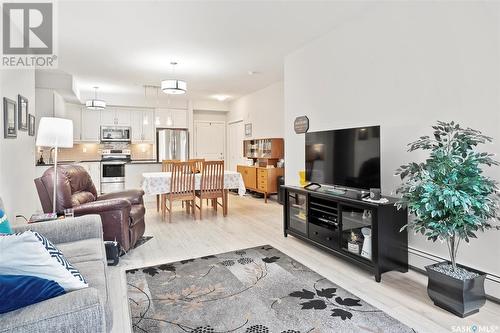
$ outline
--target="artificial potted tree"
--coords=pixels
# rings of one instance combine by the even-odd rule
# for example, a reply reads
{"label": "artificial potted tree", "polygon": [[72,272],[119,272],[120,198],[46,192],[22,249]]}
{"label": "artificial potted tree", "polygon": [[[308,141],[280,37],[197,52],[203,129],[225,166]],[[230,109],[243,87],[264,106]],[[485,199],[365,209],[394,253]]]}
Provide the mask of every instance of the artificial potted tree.
{"label": "artificial potted tree", "polygon": [[462,317],[478,312],[485,302],[484,282],[486,274],[477,270],[457,264],[457,255],[460,244],[478,236],[477,232],[499,227],[493,225],[492,221],[498,220],[498,190],[496,181],[484,175],[482,168],[498,165],[491,154],[478,151],[476,146],[493,141],[490,137],[484,135],[479,131],[463,127],[453,122],[438,122],[434,128],[433,137],[423,136],[409,144],[409,152],[420,150],[429,151],[430,155],[424,162],[418,163],[413,162],[402,166],[396,172],[404,183],[397,189],[401,197],[397,204],[398,208],[407,207],[412,216],[409,223],[405,226],[426,236],[428,240],[446,242],[448,248],[450,260],[425,267],[428,274],[428,293],[434,304]]}

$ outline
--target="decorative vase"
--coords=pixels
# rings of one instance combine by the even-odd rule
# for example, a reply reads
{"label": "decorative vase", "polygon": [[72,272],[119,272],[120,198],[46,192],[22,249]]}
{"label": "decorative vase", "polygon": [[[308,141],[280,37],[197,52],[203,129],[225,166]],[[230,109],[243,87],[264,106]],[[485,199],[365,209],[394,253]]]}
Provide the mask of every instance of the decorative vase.
{"label": "decorative vase", "polygon": [[[428,285],[427,289],[429,297],[433,300],[434,304],[462,318],[478,312],[480,308],[484,305],[486,300],[484,284],[486,273],[461,265],[456,265],[472,272],[479,274],[476,278],[462,280],[434,270],[432,267],[443,264],[443,262],[425,267],[428,275]],[[450,262],[445,262],[449,264]]]}
{"label": "decorative vase", "polygon": [[369,260],[371,260],[372,256],[372,239],[371,228],[367,227],[365,227],[361,229],[364,239],[361,254],[361,256]]}

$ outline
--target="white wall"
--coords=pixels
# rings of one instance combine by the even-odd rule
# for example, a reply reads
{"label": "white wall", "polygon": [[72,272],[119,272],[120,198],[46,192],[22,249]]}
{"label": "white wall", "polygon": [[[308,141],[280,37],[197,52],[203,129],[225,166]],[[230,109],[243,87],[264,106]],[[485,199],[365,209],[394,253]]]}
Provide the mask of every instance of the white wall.
{"label": "white wall", "polygon": [[[287,56],[285,60],[285,126],[286,184],[298,184],[298,171],[304,169],[304,135],[296,135],[293,130],[294,117],[306,114],[310,120],[310,131],[369,125],[381,125],[382,191],[389,195],[399,183],[399,179],[393,176],[394,170],[403,163],[423,157],[422,155],[406,153],[406,144],[424,133],[430,133],[430,126],[438,120],[455,120],[466,126],[478,129],[496,138],[495,143],[484,148],[491,152],[500,153],[500,17],[498,4],[483,2],[387,2],[376,4],[371,11],[365,12],[318,39]],[[500,232],[493,231],[482,235],[468,246],[464,245],[459,252],[459,262],[496,275],[487,281],[487,292],[500,299],[500,284],[491,282],[500,276],[499,246]],[[410,248],[442,257],[447,257],[446,245],[428,242],[421,237],[410,234]],[[409,263],[419,267],[430,262],[415,255],[413,249]],[[500,167],[487,172],[500,181]]]}
{"label": "white wall", "polygon": [[194,110],[193,113],[193,119],[195,122],[198,121],[209,121],[226,122],[226,113],[228,112],[214,111],[202,111]]}
{"label": "white wall", "polygon": [[[2,98],[2,111],[0,119],[0,196],[3,200],[6,208],[9,219],[12,223],[15,223],[15,215],[23,215],[29,218],[39,207],[36,189],[33,181],[36,175],[35,166],[35,137],[29,136],[27,131],[18,131],[16,139],[4,139],[3,110],[3,96],[16,101],[19,93],[28,99],[28,113],[35,115],[35,74],[34,70],[0,70],[0,95]],[[38,116],[35,122],[38,123]]]}
{"label": "white wall", "polygon": [[252,123],[252,136],[248,138],[280,138],[284,136],[283,118],[284,116],[284,95],[283,82],[281,81],[260,90],[244,96],[230,103],[229,110],[227,117],[228,122],[243,120],[244,123]]}

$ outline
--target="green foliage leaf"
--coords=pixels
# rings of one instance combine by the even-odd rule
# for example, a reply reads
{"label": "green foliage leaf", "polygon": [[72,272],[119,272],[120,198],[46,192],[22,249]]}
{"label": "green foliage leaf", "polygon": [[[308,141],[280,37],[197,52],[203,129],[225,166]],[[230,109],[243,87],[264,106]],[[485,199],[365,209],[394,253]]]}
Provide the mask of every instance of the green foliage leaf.
{"label": "green foliage leaf", "polygon": [[396,204],[399,209],[406,208],[415,217],[412,222],[400,229],[408,227],[423,235],[432,241],[442,240],[447,241],[461,239],[467,242],[473,238],[477,238],[477,231],[484,231],[493,228],[500,230],[499,226],[492,227],[491,220],[500,220],[498,215],[499,207],[498,187],[497,182],[483,174],[483,168],[499,165],[492,154],[478,151],[478,146],[492,141],[492,138],[484,135],[479,131],[473,129],[461,127],[458,123],[438,121],[437,125],[432,126],[433,131],[432,136],[423,136],[408,145],[410,151],[422,150],[430,152],[428,157],[422,164],[413,162],[400,166],[395,172],[402,179],[402,183],[396,192],[402,197]]}

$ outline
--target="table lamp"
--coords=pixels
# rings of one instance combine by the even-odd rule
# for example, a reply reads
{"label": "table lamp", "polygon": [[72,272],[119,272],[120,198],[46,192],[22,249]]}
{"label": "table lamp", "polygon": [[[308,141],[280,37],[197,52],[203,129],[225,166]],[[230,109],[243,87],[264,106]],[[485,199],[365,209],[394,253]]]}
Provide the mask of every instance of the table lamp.
{"label": "table lamp", "polygon": [[36,141],[36,146],[47,147],[54,148],[54,173],[55,171],[53,187],[53,213],[56,213],[57,185],[57,172],[58,148],[73,148],[73,124],[72,120],[52,117],[42,117],[39,122]]}

